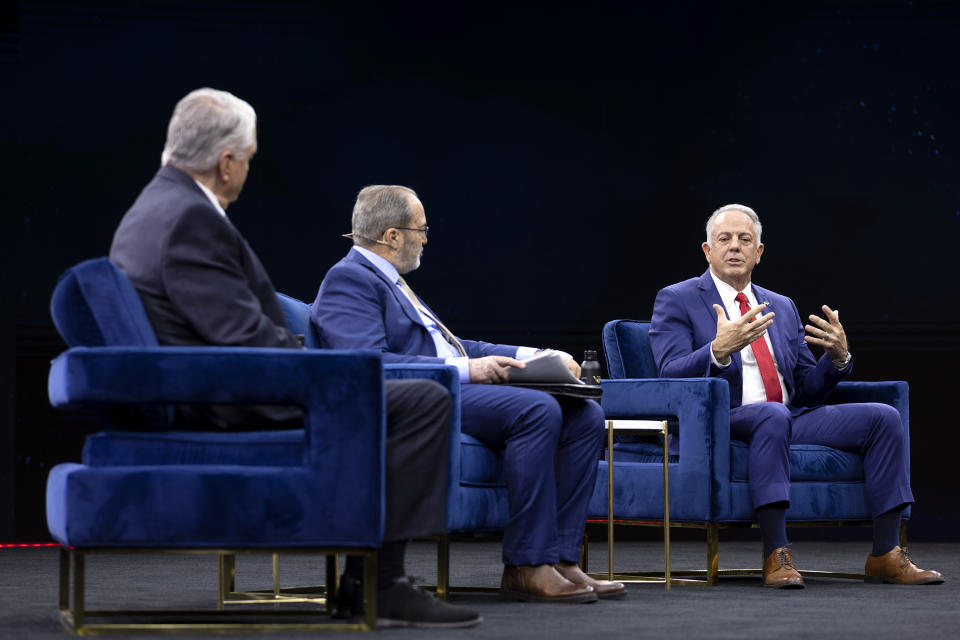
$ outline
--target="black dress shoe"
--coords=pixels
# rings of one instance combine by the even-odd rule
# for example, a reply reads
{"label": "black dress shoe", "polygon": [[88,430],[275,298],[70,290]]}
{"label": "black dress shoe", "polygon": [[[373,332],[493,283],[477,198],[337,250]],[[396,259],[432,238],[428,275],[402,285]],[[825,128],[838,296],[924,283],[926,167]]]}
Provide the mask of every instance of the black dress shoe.
{"label": "black dress shoe", "polygon": [[482,618],[475,612],[463,607],[448,604],[437,599],[434,595],[414,586],[408,578],[399,578],[389,588],[378,590],[377,601],[377,627],[448,628],[470,627],[482,623]]}
{"label": "black dress shoe", "polygon": [[[437,599],[431,594],[413,586],[409,579],[404,577],[397,580],[392,586],[377,592],[377,625],[385,627],[444,628],[470,627],[480,623],[482,619],[478,614],[465,608],[448,604]],[[363,582],[345,574],[341,578],[339,588],[334,599],[333,617],[339,619],[348,619],[366,614],[363,599]]]}

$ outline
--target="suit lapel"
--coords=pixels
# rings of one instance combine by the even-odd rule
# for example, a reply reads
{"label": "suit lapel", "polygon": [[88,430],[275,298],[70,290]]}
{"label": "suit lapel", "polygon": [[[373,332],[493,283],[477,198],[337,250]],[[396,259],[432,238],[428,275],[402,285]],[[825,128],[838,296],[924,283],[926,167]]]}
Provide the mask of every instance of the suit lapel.
{"label": "suit lapel", "polygon": [[[784,323],[786,320],[787,315],[781,315],[779,323],[776,318],[768,331],[777,361],[783,366],[785,362],[786,347],[784,331]],[[771,295],[768,291],[756,285],[751,283],[754,290],[754,295],[759,303],[770,301]],[[779,314],[779,309],[768,308],[765,312],[773,311]]]}
{"label": "suit lapel", "polygon": [[391,282],[387,276],[379,269],[361,254],[355,251],[349,251],[347,259],[363,266],[371,271],[380,279],[385,283],[397,302],[411,321],[426,329],[426,327],[419,313],[408,298],[400,289],[395,282]]}

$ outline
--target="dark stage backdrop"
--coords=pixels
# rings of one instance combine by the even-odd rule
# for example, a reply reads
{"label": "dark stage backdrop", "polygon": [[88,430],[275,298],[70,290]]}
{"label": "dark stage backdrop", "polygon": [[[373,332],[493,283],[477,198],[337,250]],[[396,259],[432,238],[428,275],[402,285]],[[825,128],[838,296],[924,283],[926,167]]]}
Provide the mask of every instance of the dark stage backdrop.
{"label": "dark stage backdrop", "polygon": [[421,269],[409,281],[458,334],[490,340],[581,350],[598,347],[602,323],[615,318],[648,318],[658,288],[703,272],[703,222],[713,209],[730,201],[753,205],[764,222],[765,255],[754,281],[792,296],[804,316],[825,303],[839,309],[857,359],[855,379],[907,379],[911,384],[914,486],[919,501],[912,535],[927,538],[957,537],[956,423],[950,375],[960,348],[956,236],[960,225],[960,93],[956,71],[960,8],[943,2],[814,2],[793,6],[716,3],[582,3],[578,6],[446,3],[149,2],[128,3],[4,3],[0,50],[4,255],[3,408],[0,421],[0,539],[43,539],[42,486],[50,465],[77,457],[89,417],[49,409],[44,391],[48,360],[62,349],[46,308],[57,275],[77,261],[106,254],[116,222],[157,169],[168,118],[177,99],[200,85],[229,90],[251,102],[258,111],[260,146],[245,191],[228,213],[257,251],[279,290],[310,302],[327,268],[346,251],[352,199],[366,183],[400,183],[420,192],[432,230]]}

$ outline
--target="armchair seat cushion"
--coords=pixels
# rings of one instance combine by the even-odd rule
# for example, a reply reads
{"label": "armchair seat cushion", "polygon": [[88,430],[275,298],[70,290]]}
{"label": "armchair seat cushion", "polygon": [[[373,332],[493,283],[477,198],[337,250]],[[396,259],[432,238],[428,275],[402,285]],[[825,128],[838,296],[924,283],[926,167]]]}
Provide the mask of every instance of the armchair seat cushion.
{"label": "armchair seat cushion", "polygon": [[[614,457],[615,463],[625,462],[646,463],[653,463],[662,464],[663,454],[663,449],[662,444],[650,442],[626,442],[614,444]],[[669,462],[674,463],[679,461],[679,455],[669,455]]]}
{"label": "armchair seat cushion", "polygon": [[241,432],[101,432],[87,437],[83,451],[83,463],[89,466],[159,465],[174,464],[180,465],[199,464],[269,466],[300,466],[304,464],[305,432],[300,429],[288,430]]}
{"label": "armchair seat cushion", "polygon": [[[88,437],[84,446],[83,463],[89,466],[159,465],[175,464],[180,465],[200,464],[270,466],[299,466],[303,464],[304,446],[304,433],[301,429],[257,432],[101,432]],[[506,487],[506,481],[502,456],[471,436],[460,433],[461,485],[477,487]]]}
{"label": "armchair seat cushion", "polygon": [[[863,482],[865,477],[862,459],[859,454],[843,451],[820,445],[804,444],[794,444],[789,447],[790,482]],[[740,441],[730,440],[730,458],[731,482],[745,482],[749,481],[748,466],[749,444]]]}
{"label": "armchair seat cushion", "polygon": [[460,451],[461,465],[461,484],[466,486],[483,487],[506,487],[506,480],[502,453],[495,452],[475,438],[469,435],[460,433],[461,443]]}
{"label": "armchair seat cushion", "polygon": [[[789,447],[790,478],[792,482],[821,481],[848,482],[864,482],[863,462],[858,454],[839,450],[824,446],[808,444],[796,444]],[[639,442],[615,444],[615,462],[655,463],[662,464],[662,444]],[[730,441],[730,477],[732,482],[748,482],[749,478],[748,466],[749,444],[739,441]],[[670,463],[680,462],[679,456],[670,455]]]}
{"label": "armchair seat cushion", "polygon": [[347,495],[319,504],[316,498],[322,479],[308,468],[194,465],[94,467],[70,463],[54,466],[47,484],[47,521],[54,540],[73,547],[189,547],[378,546],[380,529],[375,511],[352,509]]}

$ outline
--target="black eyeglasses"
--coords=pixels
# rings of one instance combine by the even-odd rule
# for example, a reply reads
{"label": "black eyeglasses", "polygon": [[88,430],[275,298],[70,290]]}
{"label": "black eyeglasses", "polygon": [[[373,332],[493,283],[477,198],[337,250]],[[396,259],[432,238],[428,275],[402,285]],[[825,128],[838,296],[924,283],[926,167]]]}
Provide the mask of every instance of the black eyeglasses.
{"label": "black eyeglasses", "polygon": [[424,234],[427,238],[429,230],[429,226],[425,226],[422,228],[413,228],[397,227],[393,227],[400,230],[407,230],[418,231]]}

